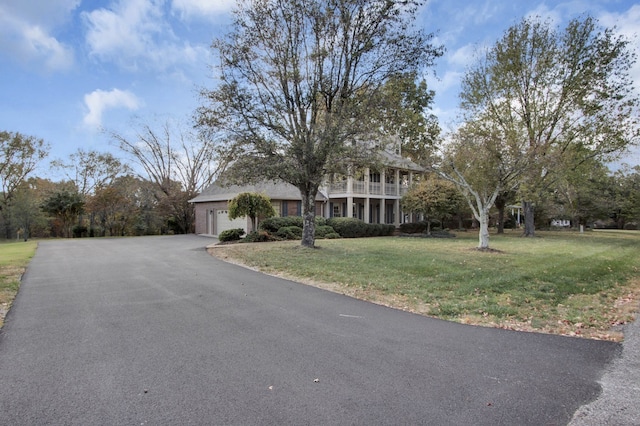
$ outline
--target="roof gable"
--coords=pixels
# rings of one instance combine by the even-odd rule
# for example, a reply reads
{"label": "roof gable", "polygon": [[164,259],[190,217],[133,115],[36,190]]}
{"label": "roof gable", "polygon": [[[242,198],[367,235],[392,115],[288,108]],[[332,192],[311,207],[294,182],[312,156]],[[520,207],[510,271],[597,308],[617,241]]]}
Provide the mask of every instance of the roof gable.
{"label": "roof gable", "polygon": [[[227,201],[232,199],[240,193],[247,192],[261,193],[266,195],[273,200],[300,200],[301,197],[299,189],[288,183],[281,181],[266,181],[251,185],[233,185],[225,186],[218,182],[214,183],[205,189],[196,197],[190,201],[191,203],[217,201]],[[326,198],[319,192],[316,199],[322,201]]]}

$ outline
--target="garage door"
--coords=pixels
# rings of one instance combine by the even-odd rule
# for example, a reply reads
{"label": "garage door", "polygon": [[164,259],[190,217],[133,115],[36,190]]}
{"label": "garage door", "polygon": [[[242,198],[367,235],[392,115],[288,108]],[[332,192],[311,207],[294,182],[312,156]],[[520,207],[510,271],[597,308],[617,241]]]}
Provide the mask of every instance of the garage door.
{"label": "garage door", "polygon": [[216,210],[216,222],[215,231],[217,235],[226,230],[231,229],[237,228],[241,228],[247,231],[247,218],[245,217],[231,220],[228,215],[228,210]]}

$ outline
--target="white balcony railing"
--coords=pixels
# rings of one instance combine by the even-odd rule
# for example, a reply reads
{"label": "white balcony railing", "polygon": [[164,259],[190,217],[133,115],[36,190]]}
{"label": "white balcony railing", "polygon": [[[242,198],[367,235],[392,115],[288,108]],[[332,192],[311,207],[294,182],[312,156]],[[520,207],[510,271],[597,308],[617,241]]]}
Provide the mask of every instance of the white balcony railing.
{"label": "white balcony railing", "polygon": [[395,184],[385,184],[385,195],[396,196],[397,194],[397,188]]}
{"label": "white balcony railing", "polygon": [[352,192],[355,194],[366,194],[365,187],[365,182],[363,181],[354,181],[353,183]]}
{"label": "white balcony railing", "polygon": [[330,185],[330,189],[331,193],[346,193],[347,189],[347,183],[348,182],[345,181],[341,182],[335,182]]}

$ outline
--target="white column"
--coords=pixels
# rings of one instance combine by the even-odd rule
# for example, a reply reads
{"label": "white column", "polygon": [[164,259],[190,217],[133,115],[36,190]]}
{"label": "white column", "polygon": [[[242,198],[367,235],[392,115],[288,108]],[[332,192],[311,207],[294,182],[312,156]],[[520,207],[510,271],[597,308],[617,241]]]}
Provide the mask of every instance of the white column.
{"label": "white column", "polygon": [[364,210],[364,219],[365,223],[370,223],[370,201],[371,201],[369,197],[366,197],[365,199]]}
{"label": "white column", "polygon": [[400,180],[400,171],[399,169],[395,169],[394,182],[396,190],[396,196],[400,196],[400,189],[401,185]]}
{"label": "white column", "polygon": [[397,227],[399,227],[400,223],[400,199],[396,199],[394,202],[394,225]]}

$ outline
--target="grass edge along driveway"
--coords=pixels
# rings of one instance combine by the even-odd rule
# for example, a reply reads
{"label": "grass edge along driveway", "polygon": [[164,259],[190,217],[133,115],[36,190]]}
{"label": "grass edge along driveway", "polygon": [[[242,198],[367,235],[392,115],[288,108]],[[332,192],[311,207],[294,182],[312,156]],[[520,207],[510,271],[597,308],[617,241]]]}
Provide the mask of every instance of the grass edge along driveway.
{"label": "grass edge along driveway", "polygon": [[315,249],[301,248],[299,241],[222,245],[217,245],[208,250],[213,256],[270,274],[279,276],[373,302],[416,313],[469,324],[616,341],[623,340],[622,325],[634,320],[640,298],[640,232],[538,232],[536,238],[521,238],[519,232],[514,231],[503,235],[492,235],[491,246],[496,251],[482,252],[475,250],[477,235],[473,232],[461,232],[453,239],[390,237],[358,239],[317,240]]}
{"label": "grass edge along driveway", "polygon": [[18,291],[20,284],[21,278],[24,273],[29,262],[35,253],[37,247],[37,243],[33,241],[21,242],[12,242],[0,243],[0,329],[2,326],[5,318]]}

